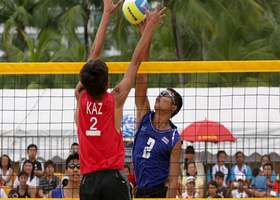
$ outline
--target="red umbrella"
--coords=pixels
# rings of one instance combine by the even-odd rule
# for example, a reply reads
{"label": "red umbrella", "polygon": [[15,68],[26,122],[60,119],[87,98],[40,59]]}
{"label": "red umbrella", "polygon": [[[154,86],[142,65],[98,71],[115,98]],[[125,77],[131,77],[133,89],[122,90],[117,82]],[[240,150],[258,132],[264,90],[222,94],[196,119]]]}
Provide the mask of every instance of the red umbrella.
{"label": "red umbrella", "polygon": [[194,122],[185,128],[180,134],[182,140],[193,142],[210,142],[217,143],[223,141],[231,141],[235,142],[237,140],[236,139],[232,134],[225,126],[220,123],[212,121],[206,120],[202,120],[204,121],[200,121]]}

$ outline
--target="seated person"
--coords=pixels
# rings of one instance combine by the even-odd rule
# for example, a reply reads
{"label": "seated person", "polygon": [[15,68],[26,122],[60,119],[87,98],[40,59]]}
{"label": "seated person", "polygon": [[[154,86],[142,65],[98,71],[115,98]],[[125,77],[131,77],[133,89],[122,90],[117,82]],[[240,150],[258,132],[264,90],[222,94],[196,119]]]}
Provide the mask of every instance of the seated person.
{"label": "seated person", "polygon": [[219,194],[222,198],[226,198],[227,194],[227,188],[223,186],[224,180],[224,173],[220,171],[217,171],[215,175],[215,182],[217,183],[218,191],[217,189],[218,196]]}
{"label": "seated person", "polygon": [[[39,179],[38,177],[34,175],[34,166],[32,162],[33,161],[27,160],[26,160],[23,165],[23,170],[21,171],[25,171],[28,175],[27,185],[34,186],[34,187],[38,187],[39,185]],[[18,188],[16,187],[20,185],[19,179],[18,181],[18,176],[17,176],[14,182],[13,187],[14,188]]]}
{"label": "seated person", "polygon": [[[196,183],[196,191],[199,195],[199,198],[203,198],[204,194],[204,183],[201,177],[197,175],[197,173],[196,164],[193,162],[188,162],[186,166],[186,175],[188,176],[184,176],[182,179],[182,183],[186,183],[187,177],[191,176],[195,177]],[[182,184],[182,193],[184,193],[187,189],[185,184]]]}
{"label": "seated person", "polygon": [[216,181],[210,181],[208,185],[208,191],[207,198],[223,198],[217,193],[218,187]]}
{"label": "seated person", "polygon": [[205,175],[204,166],[202,162],[198,160],[195,160],[195,150],[193,146],[187,146],[186,150],[185,148],[185,153],[184,155],[185,159],[183,164],[181,165],[180,169],[182,177],[186,176],[186,171],[187,163],[190,162],[194,162],[196,166],[197,173],[197,177],[200,177],[202,180],[204,184],[205,182]]}
{"label": "seated person", "polygon": [[227,198],[245,198],[252,197],[253,192],[248,188],[248,182],[246,180],[246,175],[241,173],[235,175],[236,180],[231,182],[231,185],[228,190],[227,194]]}
{"label": "seated person", "polygon": [[31,186],[27,184],[28,179],[28,175],[25,171],[21,171],[18,175],[17,177],[19,182],[19,185],[15,188],[12,189],[9,194],[9,198],[35,198],[36,196],[36,187]]}
{"label": "seated person", "polygon": [[66,160],[66,166],[65,173],[68,177],[69,180],[67,186],[55,189],[51,191],[50,192],[48,195],[49,198],[79,198],[79,188],[81,176],[80,171],[79,153],[72,153],[74,154],[70,154]]}
{"label": "seated person", "polygon": [[131,170],[129,165],[124,165],[124,167],[123,171],[128,180],[130,184],[130,190],[131,196],[132,198],[135,192],[135,186],[129,181],[129,177],[131,173]]}
{"label": "seated person", "polygon": [[245,181],[249,184],[250,184],[252,177],[252,172],[250,166],[246,165],[244,161],[245,161],[245,156],[243,152],[239,151],[235,154],[236,162],[236,164],[231,168],[230,173],[230,181],[232,182],[237,179],[236,178],[235,175],[241,173],[246,177]]}
{"label": "seated person", "polygon": [[37,149],[38,151],[37,145],[33,144],[29,144],[27,148],[27,152],[28,158],[26,159],[23,159],[21,163],[20,170],[24,169],[23,168],[23,165],[24,163],[27,159],[30,160],[34,166],[34,175],[40,178],[41,177],[43,176],[44,170],[44,165],[42,161],[36,159],[37,153]]}
{"label": "seated person", "polygon": [[217,163],[212,165],[212,166],[208,169],[206,178],[207,182],[207,185],[211,180],[215,180],[215,178],[216,172],[220,171],[224,174],[223,181],[223,185],[224,187],[229,186],[230,182],[230,169],[225,164],[227,157],[227,156],[226,152],[221,150],[222,151],[218,151],[217,156]]}
{"label": "seated person", "polygon": [[74,153],[76,153],[74,152],[79,153],[79,144],[76,142],[75,142],[71,144],[70,154]]}
{"label": "seated person", "polygon": [[277,181],[275,181],[271,178],[273,175],[273,167],[271,163],[267,163],[263,165],[263,175],[267,177],[266,183],[268,188],[266,196],[269,197],[277,197],[278,195],[279,185]]}
{"label": "seated person", "polygon": [[[261,158],[261,163],[260,170],[263,171],[263,168],[264,164],[268,163],[272,163],[271,162],[270,156],[266,154],[267,155],[263,155]],[[272,171],[271,180],[275,181],[276,179],[276,174],[274,170]]]}
{"label": "seated person", "polygon": [[61,184],[59,183],[61,182],[59,177],[58,176],[54,176],[55,166],[53,162],[54,161],[49,160],[47,162],[46,160],[44,167],[45,167],[44,172],[45,170],[45,175],[44,177],[40,179],[39,186],[38,195],[43,198],[48,196],[48,193],[52,190],[58,188],[60,188]]}
{"label": "seated person", "polygon": [[195,181],[196,183],[195,177],[191,176],[189,176],[188,178],[187,176],[186,182],[186,186],[187,188],[185,192],[183,193],[182,194],[182,198],[198,198],[199,196],[199,195],[196,191],[196,185]]}
{"label": "seated person", "polygon": [[12,180],[13,170],[11,164],[12,166],[11,162],[12,163],[10,158],[9,157],[9,156],[4,154],[0,159],[0,184],[1,182],[3,186],[12,186]]}
{"label": "seated person", "polygon": [[[70,153],[71,154],[76,153],[74,152],[79,153],[79,144],[76,142],[75,142],[71,144]],[[64,176],[61,181],[62,187],[63,187],[67,186],[69,179],[65,173]]]}
{"label": "seated person", "polygon": [[[259,196],[261,195],[257,192],[266,192],[267,188],[267,184],[266,183],[267,177],[263,176],[263,174],[261,170],[259,169],[261,168],[254,168],[253,173],[253,178],[251,183],[250,186],[253,190],[254,194],[254,196]],[[256,192],[254,191],[257,190]]]}

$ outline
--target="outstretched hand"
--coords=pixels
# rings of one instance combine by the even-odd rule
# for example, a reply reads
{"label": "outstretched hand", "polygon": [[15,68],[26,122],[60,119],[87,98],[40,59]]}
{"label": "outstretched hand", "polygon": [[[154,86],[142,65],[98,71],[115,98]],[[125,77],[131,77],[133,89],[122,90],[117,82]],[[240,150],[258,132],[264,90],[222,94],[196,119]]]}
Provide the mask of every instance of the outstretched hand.
{"label": "outstretched hand", "polygon": [[166,9],[166,7],[162,8],[159,12],[160,3],[158,2],[154,11],[153,12],[149,12],[146,8],[147,7],[143,6],[142,7],[146,15],[145,21],[144,22],[146,21],[147,24],[155,25],[157,24],[161,24],[165,23],[161,20],[167,15],[165,14],[164,13]]}
{"label": "outstretched hand", "polygon": [[103,0],[104,6],[104,13],[113,14],[121,4],[122,2],[122,0],[117,0],[119,1],[115,4],[114,5],[114,0]]}

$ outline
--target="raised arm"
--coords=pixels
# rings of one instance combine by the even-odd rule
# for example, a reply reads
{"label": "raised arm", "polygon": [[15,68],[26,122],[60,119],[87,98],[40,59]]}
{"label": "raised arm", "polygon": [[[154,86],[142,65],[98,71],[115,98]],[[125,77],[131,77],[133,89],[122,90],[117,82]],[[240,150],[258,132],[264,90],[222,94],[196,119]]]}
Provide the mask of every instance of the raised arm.
{"label": "raised arm", "polygon": [[[135,91],[135,103],[137,111],[136,122],[136,130],[137,130],[141,120],[144,115],[150,111],[150,105],[147,96],[148,79],[147,74],[137,74],[137,77]],[[147,48],[144,52],[142,61],[148,61],[150,60],[149,56],[150,52],[151,39]],[[142,35],[146,27],[146,23],[143,23],[143,25],[139,27],[140,29]]]}
{"label": "raised arm", "polygon": [[157,24],[161,24],[164,23],[160,20],[165,16],[164,12],[166,8],[164,8],[159,11],[158,11],[160,4],[159,2],[154,10],[155,11],[151,13],[144,8],[146,7],[143,7],[144,10],[146,14],[146,27],[139,42],[138,43],[133,54],[132,59],[125,73],[122,81],[114,88],[113,92],[115,96],[117,107],[122,107],[131,89],[133,84],[136,77],[137,72],[141,63],[143,59],[144,52],[148,49],[150,42],[152,34]]}
{"label": "raised arm", "polygon": [[[91,52],[87,60],[88,61],[101,58],[100,57],[101,53],[106,35],[106,33],[108,25],[110,18],[112,15],[122,3],[122,0],[120,0],[115,4],[114,5],[114,0],[103,0],[104,6],[104,8],[101,21],[96,34],[94,41],[92,45]],[[75,95],[77,102],[77,104],[74,118],[77,126],[78,120],[78,114],[77,116],[78,110],[79,100],[80,96],[84,89],[84,88],[83,84],[79,81],[75,89]]]}
{"label": "raised arm", "polygon": [[91,50],[91,52],[89,56],[87,61],[89,61],[95,59],[99,59],[100,57],[104,42],[108,25],[110,18],[112,15],[122,3],[122,0],[120,0],[115,4],[114,5],[114,0],[103,0],[104,4],[104,8],[101,21],[96,34]]}

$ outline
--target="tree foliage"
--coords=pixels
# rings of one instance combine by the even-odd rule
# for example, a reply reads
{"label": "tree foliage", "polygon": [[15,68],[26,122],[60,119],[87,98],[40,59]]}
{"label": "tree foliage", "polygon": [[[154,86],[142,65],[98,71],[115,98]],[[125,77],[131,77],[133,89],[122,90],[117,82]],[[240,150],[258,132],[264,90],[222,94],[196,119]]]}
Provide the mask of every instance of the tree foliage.
{"label": "tree foliage", "polygon": [[[153,36],[151,51],[151,60],[162,61],[202,61],[225,60],[267,60],[280,59],[279,40],[280,2],[275,0],[161,0],[161,5],[167,7],[165,22],[164,26],[158,26]],[[14,62],[85,61],[89,54],[91,43],[94,39],[97,28],[100,21],[103,8],[102,0],[0,0],[0,23],[4,28],[2,35],[2,49],[5,53],[3,61]],[[160,82],[161,87],[171,86],[200,87],[214,87],[269,86],[279,86],[279,73],[218,73],[216,74],[203,74],[153,75],[149,77],[150,86],[158,87]],[[120,8],[112,17],[108,31],[104,49],[114,47],[122,53],[112,57],[102,53],[102,59],[109,61],[129,61],[140,36],[139,30],[124,19]],[[24,81],[31,87],[57,87],[61,84],[51,83],[56,79],[49,76],[39,76],[42,80],[31,77],[16,78],[15,82]],[[70,76],[70,78],[64,78],[64,82],[75,80],[78,76]],[[115,82],[123,76],[117,75],[111,77]],[[157,1],[149,0],[152,10]],[[73,86],[70,82],[66,87]]]}

